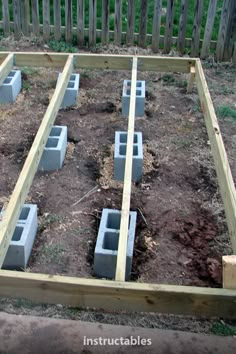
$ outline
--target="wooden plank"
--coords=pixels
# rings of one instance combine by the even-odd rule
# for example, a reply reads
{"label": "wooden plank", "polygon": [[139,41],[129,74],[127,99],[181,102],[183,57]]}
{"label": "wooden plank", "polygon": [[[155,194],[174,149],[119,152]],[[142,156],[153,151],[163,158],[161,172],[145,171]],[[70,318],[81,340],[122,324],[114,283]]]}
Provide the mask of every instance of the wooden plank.
{"label": "wooden plank", "polygon": [[223,59],[224,51],[226,38],[227,28],[228,23],[230,15],[230,10],[231,1],[229,0],[224,0],[224,3],[222,8],[220,24],[217,42],[216,53],[216,57],[218,61],[224,60]]}
{"label": "wooden plank", "polygon": [[198,56],[199,54],[200,36],[201,27],[203,11],[203,0],[196,0],[195,11],[194,21],[192,37],[191,54],[193,56]]}
{"label": "wooden plank", "polygon": [[17,220],[30,188],[40,160],[43,150],[48,138],[50,131],[59,109],[71,74],[73,69],[73,55],[70,55],[68,58],[62,74],[61,80],[59,81],[43,119],[28,155],[15,187],[2,219],[0,226],[0,267],[2,266],[6,254],[14,231]]}
{"label": "wooden plank", "polygon": [[48,40],[50,36],[50,1],[48,0],[43,0],[43,36],[45,40]]}
{"label": "wooden plank", "polygon": [[164,47],[164,51],[165,53],[169,53],[171,49],[172,41],[173,28],[174,10],[174,6],[175,0],[168,0],[167,10],[166,17],[166,23],[165,34]]}
{"label": "wooden plank", "polygon": [[153,52],[158,52],[159,48],[160,40],[160,34],[161,20],[162,4],[162,0],[155,0],[154,9],[153,19],[152,34],[152,48]]}
{"label": "wooden plank", "polygon": [[20,4],[19,0],[13,0],[13,8],[14,26],[14,36],[16,40],[19,40],[21,37],[21,27],[20,10]]}
{"label": "wooden plank", "polygon": [[65,36],[66,42],[72,42],[72,29],[73,25],[72,20],[72,0],[66,0],[65,3],[65,15],[66,31]]}
{"label": "wooden plank", "polygon": [[189,315],[194,315],[210,317],[221,317],[227,319],[236,319],[236,290],[214,288],[216,289],[188,286],[182,286],[146,284],[132,282],[121,282],[93,279],[76,278],[52,275],[35,274],[31,273],[0,270],[0,296],[7,297],[24,298],[36,302],[43,303],[62,304],[82,308],[97,308],[105,311],[150,312]]}
{"label": "wooden plank", "polygon": [[8,54],[8,55],[5,59],[0,66],[0,87],[4,81],[13,67],[14,63],[14,53],[10,53],[12,54]]}
{"label": "wooden plank", "polygon": [[102,43],[103,45],[107,45],[109,42],[109,0],[102,0]]}
{"label": "wooden plank", "polygon": [[210,95],[200,60],[196,60],[196,82],[199,96],[207,130],[215,165],[220,191],[224,206],[233,251],[236,255],[236,193],[233,179],[224,145],[214,108]]}
{"label": "wooden plank", "polygon": [[10,23],[9,6],[9,1],[7,0],[3,0],[2,5],[3,21],[3,29],[5,37],[10,35]]}
{"label": "wooden plank", "polygon": [[128,123],[127,140],[126,157],[124,177],[124,182],[122,202],[121,217],[119,238],[118,247],[117,257],[116,274],[115,279],[118,281],[125,281],[127,247],[128,233],[130,206],[131,193],[132,185],[132,173],[133,151],[134,130],[135,122],[135,114],[136,92],[137,70],[138,61],[137,57],[133,57],[132,69],[131,84],[130,99],[129,112]]}
{"label": "wooden plank", "polygon": [[55,0],[53,1],[54,19],[54,37],[56,41],[60,41],[61,37],[61,0]]}
{"label": "wooden plank", "polygon": [[95,47],[96,45],[96,23],[97,17],[96,13],[97,9],[97,0],[90,0],[89,3],[89,47]]}
{"label": "wooden plank", "polygon": [[140,19],[139,38],[139,46],[145,48],[146,46],[147,25],[148,17],[148,0],[141,0],[140,7]]}
{"label": "wooden plank", "polygon": [[184,54],[186,47],[185,39],[186,33],[187,21],[187,17],[189,5],[189,0],[181,0],[181,4],[180,15],[179,24],[178,41],[177,48],[180,53],[180,54]]}
{"label": "wooden plank", "polygon": [[234,43],[236,40],[236,2],[233,0],[231,0],[230,7],[230,14],[228,23],[227,28],[225,44],[224,49],[223,60],[225,61],[229,61],[232,57],[233,55]]}
{"label": "wooden plank", "polygon": [[38,0],[31,0],[32,12],[32,26],[33,32],[35,36],[39,36],[40,32],[39,14],[39,7]]}
{"label": "wooden plank", "polygon": [[30,16],[30,7],[29,0],[21,0],[21,24],[22,32],[25,36],[29,36],[29,32]]}
{"label": "wooden plank", "polygon": [[190,75],[187,88],[187,93],[191,93],[193,88],[196,71],[195,70],[195,66],[192,66],[190,70]]}
{"label": "wooden plank", "polygon": [[223,288],[228,289],[232,289],[236,290],[236,255],[231,255],[229,256],[224,256],[222,257],[223,271]]}
{"label": "wooden plank", "polygon": [[128,0],[127,17],[127,27],[126,40],[126,44],[129,45],[133,45],[134,41],[134,29],[135,11],[135,0],[130,0],[129,2]]}
{"label": "wooden plank", "polygon": [[115,0],[115,18],[114,35],[114,40],[117,45],[121,44],[122,25],[122,1],[120,0]]}
{"label": "wooden plank", "polygon": [[203,43],[201,51],[201,58],[205,58],[208,57],[209,53],[210,44],[213,30],[214,23],[216,12],[217,4],[217,0],[210,0],[208,10],[207,20],[205,28]]}
{"label": "wooden plank", "polygon": [[82,46],[84,45],[84,0],[77,0],[77,40],[79,45]]}

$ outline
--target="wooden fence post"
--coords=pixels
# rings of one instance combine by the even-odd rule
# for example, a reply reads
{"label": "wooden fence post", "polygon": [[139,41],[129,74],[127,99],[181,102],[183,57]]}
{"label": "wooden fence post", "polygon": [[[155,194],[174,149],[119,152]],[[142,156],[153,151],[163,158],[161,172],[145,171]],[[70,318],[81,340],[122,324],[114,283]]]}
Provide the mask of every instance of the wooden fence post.
{"label": "wooden fence post", "polygon": [[72,42],[72,25],[73,27],[72,18],[72,0],[66,0],[65,5],[65,23],[66,27],[65,32],[65,38],[66,42]]}
{"label": "wooden fence post", "polygon": [[211,39],[213,28],[216,13],[217,1],[218,0],[210,0],[208,10],[207,20],[205,28],[204,37],[203,43],[201,51],[201,58],[205,58],[209,55],[209,51],[210,47]]}
{"label": "wooden fence post", "polygon": [[134,39],[134,28],[135,10],[135,0],[130,0],[129,2],[128,0],[127,18],[127,27],[126,40],[126,44],[129,45],[133,45]]}
{"label": "wooden fence post", "polygon": [[103,45],[107,45],[109,42],[109,0],[102,0],[102,43]]}
{"label": "wooden fence post", "polygon": [[91,47],[95,47],[96,45],[96,25],[97,15],[96,10],[97,4],[97,0],[90,0],[89,5],[89,46]]}
{"label": "wooden fence post", "polygon": [[185,37],[186,33],[187,17],[188,10],[189,4],[189,0],[181,0],[181,6],[179,22],[179,27],[178,36],[177,47],[178,51],[182,54],[184,54],[186,48],[185,47]]}
{"label": "wooden fence post", "polygon": [[193,31],[192,36],[191,55],[194,56],[198,56],[199,54],[200,36],[201,27],[203,11],[203,0],[196,0],[195,12],[194,21]]}
{"label": "wooden fence post", "polygon": [[3,0],[2,6],[3,20],[3,26],[4,34],[5,36],[9,36],[10,34],[10,23],[9,8],[9,4],[8,0]]}
{"label": "wooden fence post", "polygon": [[166,19],[165,37],[164,44],[164,51],[165,53],[169,53],[171,49],[172,41],[173,26],[174,10],[174,6],[175,0],[168,0],[167,10]]}
{"label": "wooden fence post", "polygon": [[39,19],[39,7],[38,0],[31,0],[32,12],[32,22],[33,32],[35,36],[39,36],[40,32]]}
{"label": "wooden fence post", "polygon": [[114,39],[116,44],[118,45],[121,43],[122,27],[122,1],[120,0],[115,0],[115,18],[114,35]]}
{"label": "wooden fence post", "polygon": [[22,33],[26,36],[30,35],[29,34],[30,15],[30,7],[29,0],[21,0],[21,23]]}
{"label": "wooden fence post", "polygon": [[236,40],[236,2],[235,0],[231,0],[230,7],[230,11],[228,23],[227,27],[225,43],[224,48],[223,60],[225,60],[226,61],[231,59],[233,55],[234,43]]}
{"label": "wooden fence post", "polygon": [[50,1],[48,0],[43,0],[43,36],[45,40],[49,39],[50,35]]}
{"label": "wooden fence post", "polygon": [[147,29],[148,11],[148,0],[141,0],[140,7],[140,21],[139,38],[139,46],[142,47],[146,47],[146,39]]}
{"label": "wooden fence post", "polygon": [[231,8],[230,7],[232,4],[231,0],[224,0],[224,2],[222,10],[220,24],[217,42],[216,55],[217,60],[219,61],[223,60],[224,51],[226,39],[227,28],[229,20]]}
{"label": "wooden fence post", "polygon": [[20,9],[20,1],[18,0],[13,0],[13,8],[14,26],[14,36],[16,40],[19,40],[21,36],[21,26]]}
{"label": "wooden fence post", "polygon": [[159,48],[160,34],[161,21],[162,5],[162,0],[155,0],[154,7],[153,21],[152,32],[152,48],[153,52],[158,52]]}
{"label": "wooden fence post", "polygon": [[61,0],[53,0],[54,8],[54,37],[56,41],[59,41],[61,38]]}
{"label": "wooden fence post", "polygon": [[84,44],[84,0],[77,0],[77,36],[78,44],[81,46],[85,45]]}

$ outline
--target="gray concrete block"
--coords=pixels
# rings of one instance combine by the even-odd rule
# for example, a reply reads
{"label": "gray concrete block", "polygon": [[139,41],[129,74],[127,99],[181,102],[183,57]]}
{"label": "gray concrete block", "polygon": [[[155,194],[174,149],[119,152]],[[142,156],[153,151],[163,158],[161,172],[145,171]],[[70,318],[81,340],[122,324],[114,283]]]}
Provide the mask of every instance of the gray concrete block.
{"label": "gray concrete block", "polygon": [[[94,259],[94,271],[96,276],[101,277],[112,279],[115,278],[116,265],[117,257],[119,234],[121,216],[121,212],[118,210],[107,209],[103,209],[95,250]],[[133,251],[134,247],[135,233],[137,213],[132,211],[131,210],[129,218],[129,223],[128,240],[127,247],[126,270],[126,280],[130,279],[132,265]]]}
{"label": "gray concrete block", "polygon": [[[127,139],[127,132],[118,131],[120,132],[115,132],[115,139],[114,162],[114,180],[124,181],[124,174],[126,157]],[[132,180],[136,182],[142,178],[143,160],[143,151],[142,132],[134,132],[133,151],[132,174]]]}
{"label": "gray concrete block", "polygon": [[53,171],[62,168],[67,146],[67,127],[65,126],[53,126],[49,135],[49,137],[45,146],[44,151],[39,164],[38,170],[45,171]]}
{"label": "gray concrete block", "polygon": [[12,103],[15,102],[17,96],[21,90],[22,85],[21,72],[20,70],[11,70],[7,77],[4,81],[3,83],[0,87],[0,104]]}
{"label": "gray concrete block", "polygon": [[[64,108],[72,106],[76,104],[78,95],[79,85],[80,78],[80,74],[72,74],[68,83],[68,85],[63,99],[61,104],[61,108]],[[59,72],[58,81],[58,83],[62,74],[60,73]]]}
{"label": "gray concrete block", "polygon": [[[136,117],[140,117],[144,116],[145,100],[145,81],[137,81],[136,84],[136,98],[135,115]],[[131,81],[129,80],[124,80],[123,86],[122,99],[122,116],[124,117],[128,117],[129,113],[130,97],[131,85]]]}
{"label": "gray concrete block", "polygon": [[31,204],[24,204],[20,215],[11,241],[3,264],[3,268],[8,269],[18,269],[26,267],[30,256],[37,231],[37,205]]}

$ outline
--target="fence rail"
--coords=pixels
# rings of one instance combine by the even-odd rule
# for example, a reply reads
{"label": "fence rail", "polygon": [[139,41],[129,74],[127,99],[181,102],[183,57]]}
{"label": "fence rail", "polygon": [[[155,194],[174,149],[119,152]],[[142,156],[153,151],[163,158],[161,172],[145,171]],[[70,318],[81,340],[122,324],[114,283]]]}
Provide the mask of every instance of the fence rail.
{"label": "fence rail", "polygon": [[[68,42],[76,41],[81,47],[87,43],[90,47],[94,47],[98,41],[105,45],[112,41],[118,45],[125,43],[129,45],[137,44],[142,47],[151,46],[153,52],[157,52],[161,49],[168,54],[174,45],[180,54],[189,53],[193,56],[199,56],[204,59],[214,50],[217,60],[235,60],[236,56],[236,0],[131,0],[127,1],[117,0],[14,0],[0,0],[0,28],[7,37],[12,31],[17,41],[23,36],[33,35],[38,36],[42,34],[45,40],[52,38],[57,41],[64,39]],[[187,28],[189,38],[186,38]],[[194,9],[191,13],[189,8]],[[213,40],[213,33],[216,38]]]}

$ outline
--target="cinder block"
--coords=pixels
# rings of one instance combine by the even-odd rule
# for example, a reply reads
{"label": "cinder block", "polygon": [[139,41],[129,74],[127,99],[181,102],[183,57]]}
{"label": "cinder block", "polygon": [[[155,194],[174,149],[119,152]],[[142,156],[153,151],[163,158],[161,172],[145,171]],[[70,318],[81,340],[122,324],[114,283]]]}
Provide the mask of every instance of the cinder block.
{"label": "cinder block", "polygon": [[[144,116],[145,98],[145,81],[137,81],[136,84],[136,98],[135,115],[136,117],[140,117]],[[123,86],[122,99],[122,116],[126,118],[129,114],[130,97],[131,87],[131,81],[129,80],[124,80]]]}
{"label": "cinder block", "polygon": [[67,127],[65,126],[53,126],[49,135],[49,137],[45,146],[44,151],[39,164],[38,170],[45,171],[51,171],[60,169],[62,167],[66,151],[67,143]]}
{"label": "cinder block", "polygon": [[[119,131],[120,132],[115,132],[115,140],[114,163],[114,180],[124,181],[124,174],[126,157],[127,139],[127,132],[123,132]],[[136,182],[142,178],[143,160],[143,153],[142,132],[134,132],[133,151],[132,174],[132,180]]]}
{"label": "cinder block", "polygon": [[30,256],[37,231],[37,205],[31,204],[24,204],[19,218],[9,247],[3,264],[3,268],[8,269],[17,269],[26,267]]}
{"label": "cinder block", "polygon": [[17,96],[21,90],[22,85],[21,72],[20,70],[11,70],[7,77],[3,83],[0,87],[0,103],[2,104],[11,103],[15,102]]}
{"label": "cinder block", "polygon": [[[94,260],[94,271],[97,276],[111,279],[115,278],[116,265],[118,249],[119,233],[121,216],[121,212],[118,210],[107,209],[103,209],[97,240],[95,249]],[[132,264],[133,252],[134,246],[137,212],[130,212],[129,221],[128,240],[127,247],[126,270],[126,280],[130,279]]]}
{"label": "cinder block", "polygon": [[[61,104],[61,108],[63,108],[75,105],[77,101],[78,93],[79,88],[80,74],[72,74],[68,83],[68,84],[63,100]],[[62,74],[60,73],[59,72],[58,81],[58,83]]]}

